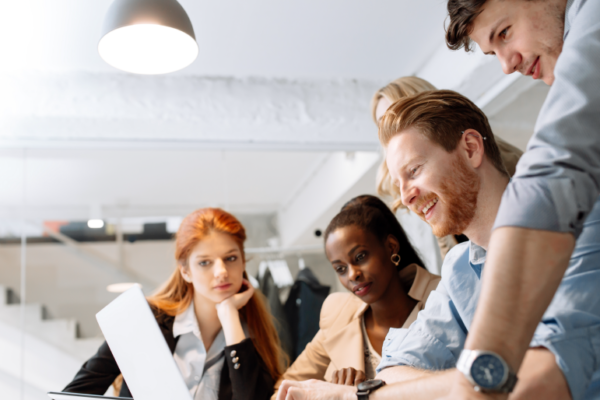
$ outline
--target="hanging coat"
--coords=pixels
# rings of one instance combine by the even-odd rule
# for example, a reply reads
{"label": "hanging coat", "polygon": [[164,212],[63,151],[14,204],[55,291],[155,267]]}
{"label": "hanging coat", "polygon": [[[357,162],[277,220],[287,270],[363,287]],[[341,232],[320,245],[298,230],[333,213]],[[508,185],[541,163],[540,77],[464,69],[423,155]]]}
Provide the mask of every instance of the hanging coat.
{"label": "hanging coat", "polygon": [[319,330],[319,320],[322,305],[330,291],[330,287],[321,285],[316,277],[309,268],[304,268],[299,272],[285,305],[285,311],[291,332],[294,349],[293,353],[290,357],[292,362],[300,355],[306,346],[314,337]]}

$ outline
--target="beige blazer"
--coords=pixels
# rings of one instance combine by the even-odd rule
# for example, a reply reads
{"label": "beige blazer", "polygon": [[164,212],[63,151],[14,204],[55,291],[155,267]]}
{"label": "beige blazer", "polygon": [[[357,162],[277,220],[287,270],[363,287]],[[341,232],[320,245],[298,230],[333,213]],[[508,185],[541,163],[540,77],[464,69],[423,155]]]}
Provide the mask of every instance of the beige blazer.
{"label": "beige blazer", "polygon": [[[365,372],[364,357],[364,341],[361,326],[361,318],[369,306],[351,293],[333,293],[327,297],[322,307],[320,319],[320,329],[314,338],[276,384],[272,400],[276,398],[278,388],[284,379],[298,381],[313,379],[331,381],[333,372],[339,369],[351,367]],[[402,328],[407,328],[416,320],[418,312],[423,309],[430,292],[437,287],[441,277],[430,273],[425,269],[415,264],[411,264],[400,271],[401,280],[410,297],[418,301]]]}

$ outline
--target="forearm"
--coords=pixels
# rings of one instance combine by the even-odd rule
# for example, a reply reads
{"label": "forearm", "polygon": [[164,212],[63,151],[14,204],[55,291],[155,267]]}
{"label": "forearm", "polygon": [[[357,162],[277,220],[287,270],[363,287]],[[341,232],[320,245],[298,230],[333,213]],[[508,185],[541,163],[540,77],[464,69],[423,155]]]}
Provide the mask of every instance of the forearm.
{"label": "forearm", "polygon": [[218,309],[218,316],[221,323],[225,338],[226,344],[228,346],[240,343],[242,341],[246,338],[246,336],[243,330],[239,315],[239,311],[232,307],[222,307]]}
{"label": "forearm", "polygon": [[378,375],[377,373],[376,379],[380,379],[384,381],[388,384],[402,382],[421,378],[429,376],[436,373],[432,371],[419,369],[407,366],[397,366],[383,369]]}
{"label": "forearm", "polygon": [[500,354],[514,370],[518,370],[536,328],[560,283],[568,264],[575,242],[574,237],[570,234],[511,227],[503,227],[495,230],[492,235],[483,276],[482,289],[477,309],[465,347],[470,349],[489,350]]}
{"label": "forearm", "polygon": [[425,375],[421,374],[419,378],[391,384],[385,386],[375,392],[368,398],[374,400],[432,400],[446,395],[452,385],[455,369],[437,372],[429,372]]}

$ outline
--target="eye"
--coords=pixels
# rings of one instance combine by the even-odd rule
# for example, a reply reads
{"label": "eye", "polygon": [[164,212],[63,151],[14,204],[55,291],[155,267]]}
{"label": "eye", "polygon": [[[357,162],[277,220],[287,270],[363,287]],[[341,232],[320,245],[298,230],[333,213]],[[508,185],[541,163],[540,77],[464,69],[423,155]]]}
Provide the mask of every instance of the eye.
{"label": "eye", "polygon": [[231,256],[227,258],[228,263],[229,262],[233,262],[237,260],[239,258],[236,256]]}
{"label": "eye", "polygon": [[502,39],[504,40],[506,38],[507,32],[509,28],[508,26],[507,28],[506,28],[500,32],[498,36]]}
{"label": "eye", "polygon": [[410,173],[409,173],[411,178],[415,176],[418,172],[421,166],[419,165],[420,166],[416,166],[410,169]]}
{"label": "eye", "polygon": [[341,275],[345,273],[346,271],[346,266],[342,265],[334,265],[334,269],[337,274]]}
{"label": "eye", "polygon": [[202,266],[206,266],[210,265],[211,261],[209,260],[202,260],[198,262],[198,265]]}
{"label": "eye", "polygon": [[358,262],[363,261],[366,257],[367,256],[365,252],[360,252],[362,253],[358,253],[355,257],[356,262]]}

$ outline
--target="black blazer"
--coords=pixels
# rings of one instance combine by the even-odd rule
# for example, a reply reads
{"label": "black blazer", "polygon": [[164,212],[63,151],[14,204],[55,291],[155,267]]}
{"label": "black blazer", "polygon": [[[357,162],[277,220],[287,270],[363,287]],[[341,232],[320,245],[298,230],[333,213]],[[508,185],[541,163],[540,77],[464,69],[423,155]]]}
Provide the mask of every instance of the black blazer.
{"label": "black blazer", "polygon": [[[225,347],[225,364],[222,370],[219,388],[218,400],[269,400],[274,391],[274,382],[266,366],[256,350],[251,340],[248,338],[237,344]],[[72,381],[62,390],[65,392],[103,395],[121,372],[118,367],[110,349],[105,341],[95,355],[90,358],[81,368]],[[162,333],[172,353],[174,353],[178,338],[174,338],[173,331],[174,317],[165,314],[153,309],[156,318]],[[132,397],[124,379],[120,393],[120,397]],[[234,349],[238,358],[239,369],[234,369],[231,354]]]}

